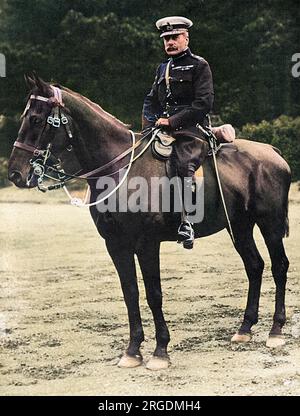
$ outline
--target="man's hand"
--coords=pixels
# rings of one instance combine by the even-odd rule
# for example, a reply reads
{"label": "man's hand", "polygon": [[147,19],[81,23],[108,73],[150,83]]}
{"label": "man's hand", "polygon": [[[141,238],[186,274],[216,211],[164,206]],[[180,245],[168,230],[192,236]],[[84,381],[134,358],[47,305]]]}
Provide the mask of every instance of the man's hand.
{"label": "man's hand", "polygon": [[160,126],[169,126],[169,122],[168,118],[160,118],[156,121],[155,126],[159,127]]}

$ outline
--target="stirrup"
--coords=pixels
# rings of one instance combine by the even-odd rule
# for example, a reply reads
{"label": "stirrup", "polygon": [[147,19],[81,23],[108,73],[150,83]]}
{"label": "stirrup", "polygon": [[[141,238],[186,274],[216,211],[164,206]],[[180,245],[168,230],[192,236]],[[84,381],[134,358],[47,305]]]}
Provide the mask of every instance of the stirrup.
{"label": "stirrup", "polygon": [[178,236],[177,243],[183,243],[183,247],[187,249],[191,249],[193,248],[194,238],[194,231],[191,223],[187,221],[183,221],[180,225],[178,229]]}

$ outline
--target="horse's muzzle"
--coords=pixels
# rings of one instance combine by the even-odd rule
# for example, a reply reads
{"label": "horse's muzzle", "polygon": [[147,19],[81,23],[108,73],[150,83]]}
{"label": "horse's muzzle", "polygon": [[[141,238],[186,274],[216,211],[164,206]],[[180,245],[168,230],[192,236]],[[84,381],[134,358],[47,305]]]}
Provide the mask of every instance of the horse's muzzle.
{"label": "horse's muzzle", "polygon": [[32,188],[36,186],[37,186],[37,179],[35,175],[34,174],[28,175],[28,176],[24,181],[24,179],[21,173],[17,170],[12,170],[8,172],[8,179],[16,185],[17,187],[22,188]]}
{"label": "horse's muzzle", "polygon": [[16,185],[16,186],[21,187],[24,182],[23,181],[22,176],[20,172],[15,170],[12,170],[12,171],[8,173],[8,179]]}

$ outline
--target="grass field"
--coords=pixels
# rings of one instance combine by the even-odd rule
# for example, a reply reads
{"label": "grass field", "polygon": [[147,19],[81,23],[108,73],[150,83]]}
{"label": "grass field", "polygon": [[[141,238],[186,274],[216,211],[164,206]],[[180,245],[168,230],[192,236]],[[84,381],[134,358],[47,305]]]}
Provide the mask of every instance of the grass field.
{"label": "grass field", "polygon": [[[256,229],[258,246],[266,262],[260,306],[260,321],[253,329],[253,339],[247,345],[231,345],[230,339],[238,327],[243,315],[248,283],[241,260],[233,248],[226,231],[197,241],[194,250],[188,251],[174,243],[163,243],[161,263],[165,314],[171,333],[170,353],[172,364],[167,371],[151,372],[142,366],[135,369],[119,369],[116,365],[127,344],[128,336],[127,314],[117,275],[105,248],[104,242],[98,235],[87,210],[70,206],[61,191],[44,195],[34,190],[19,190],[11,186],[0,190],[1,242],[0,274],[1,278],[0,309],[0,395],[178,395],[300,395],[300,278],[300,192],[294,183],[290,196],[290,237],[284,241],[290,265],[286,299],[288,321],[285,327],[286,345],[275,351],[264,346],[272,321],[275,293],[268,255],[261,236]],[[155,344],[153,321],[146,302],[142,280],[139,274],[141,308],[146,338],[142,350],[145,359],[151,356]]]}

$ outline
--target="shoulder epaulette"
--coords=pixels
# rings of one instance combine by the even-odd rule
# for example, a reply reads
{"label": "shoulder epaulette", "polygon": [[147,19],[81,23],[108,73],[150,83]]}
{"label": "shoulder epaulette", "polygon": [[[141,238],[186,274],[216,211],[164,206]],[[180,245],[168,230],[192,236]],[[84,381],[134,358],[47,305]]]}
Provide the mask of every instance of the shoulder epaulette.
{"label": "shoulder epaulette", "polygon": [[191,56],[196,59],[203,62],[207,62],[206,61],[203,57],[196,55],[192,53],[191,52]]}

